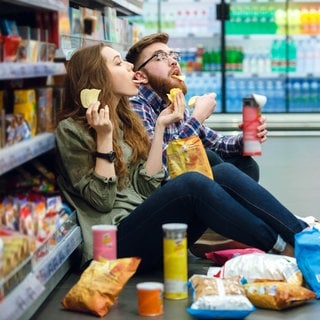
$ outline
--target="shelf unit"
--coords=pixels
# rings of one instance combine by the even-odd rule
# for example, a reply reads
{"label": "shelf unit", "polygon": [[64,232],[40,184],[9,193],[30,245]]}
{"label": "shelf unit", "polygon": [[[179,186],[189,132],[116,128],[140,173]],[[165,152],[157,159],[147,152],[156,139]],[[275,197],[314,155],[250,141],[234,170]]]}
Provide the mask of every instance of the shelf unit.
{"label": "shelf unit", "polygon": [[[60,237],[55,246],[51,247],[48,253],[40,259],[35,258],[36,253],[32,254],[30,258],[19,266],[4,278],[0,278],[1,287],[19,272],[23,272],[26,276],[21,276],[22,280],[5,293],[4,299],[0,303],[0,320],[27,320],[31,318],[60,281],[71,268],[71,255],[82,242],[81,228],[76,224],[76,216],[74,212],[57,231],[59,235],[63,233],[63,237]],[[98,9],[108,6],[115,8],[120,15],[142,15],[142,1],[134,0],[127,1],[123,0],[95,0],[91,1],[81,0],[3,0],[2,5],[6,2],[11,5],[30,10],[36,10],[68,12],[69,5],[88,6]],[[27,140],[0,149],[0,175],[10,175],[10,171],[54,149],[55,145],[55,133],[41,133]],[[38,79],[60,76],[65,73],[64,57],[63,62],[44,62],[30,63],[10,62],[0,63],[0,81],[10,81],[18,82],[22,79],[29,79],[29,82]],[[59,34],[60,41],[67,35],[67,42],[71,40],[78,42],[79,39],[74,40],[73,35]],[[42,246],[48,245],[50,238]],[[57,55],[55,61],[60,61]],[[119,47],[121,44],[112,44]],[[1,12],[0,17],[5,13]]]}
{"label": "shelf unit", "polygon": [[[8,294],[0,304],[0,320],[18,320],[29,319],[37,310],[68,271],[71,266],[70,256],[80,244],[82,240],[80,226],[74,225],[57,245],[42,259],[36,263],[34,265],[31,272],[23,279],[21,283]],[[70,221],[65,222],[70,224]]]}

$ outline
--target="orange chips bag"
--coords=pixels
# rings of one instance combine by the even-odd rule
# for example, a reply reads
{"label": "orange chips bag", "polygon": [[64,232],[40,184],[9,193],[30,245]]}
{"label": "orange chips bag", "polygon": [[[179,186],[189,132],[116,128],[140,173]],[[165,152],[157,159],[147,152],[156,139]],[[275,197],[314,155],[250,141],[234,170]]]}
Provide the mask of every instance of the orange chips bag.
{"label": "orange chips bag", "polygon": [[188,137],[175,139],[169,141],[167,151],[167,161],[168,169],[171,179],[185,172],[193,171],[201,173],[212,179],[213,179],[213,173],[205,150],[201,140],[198,136],[193,135]]}
{"label": "orange chips bag", "polygon": [[93,261],[90,265],[82,274],[79,280],[69,291],[61,302],[64,308],[66,309],[83,312],[87,312],[102,317],[106,315],[115,302],[120,293],[127,282],[136,271],[141,259],[136,257],[111,260],[106,260],[102,262],[98,261]]}
{"label": "orange chips bag", "polygon": [[244,288],[247,296],[253,305],[257,307],[268,309],[277,310],[281,310],[291,308],[305,303],[309,300],[313,299],[317,296],[315,293],[308,289],[299,285],[290,283],[282,282],[257,282],[255,283],[244,284]]}

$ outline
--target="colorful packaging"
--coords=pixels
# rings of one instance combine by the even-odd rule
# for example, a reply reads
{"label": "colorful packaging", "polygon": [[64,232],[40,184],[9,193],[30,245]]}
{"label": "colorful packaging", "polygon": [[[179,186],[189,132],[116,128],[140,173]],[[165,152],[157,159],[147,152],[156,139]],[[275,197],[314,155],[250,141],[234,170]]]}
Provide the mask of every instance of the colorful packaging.
{"label": "colorful packaging", "polygon": [[162,226],[164,235],[163,241],[164,273],[164,297],[168,299],[186,299],[188,295],[187,278],[188,280],[187,259],[187,239],[186,235],[187,225],[180,223],[169,223]]}
{"label": "colorful packaging", "polygon": [[261,155],[262,153],[260,140],[257,134],[257,128],[260,124],[259,119],[261,115],[261,110],[266,102],[266,97],[261,95],[253,94],[252,93],[251,97],[243,98],[243,108],[242,112],[243,120],[243,155],[248,156],[252,156]]}

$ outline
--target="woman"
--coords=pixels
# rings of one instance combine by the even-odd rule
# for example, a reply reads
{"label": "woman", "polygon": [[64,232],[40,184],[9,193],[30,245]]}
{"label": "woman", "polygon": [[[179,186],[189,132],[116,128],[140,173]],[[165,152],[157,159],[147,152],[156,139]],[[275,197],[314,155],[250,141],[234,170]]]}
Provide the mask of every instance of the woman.
{"label": "woman", "polygon": [[[76,209],[84,240],[83,263],[92,259],[92,243],[91,226],[97,224],[115,224],[118,228],[117,239],[118,257],[138,256],[142,258],[139,268],[140,273],[162,266],[162,224],[173,222],[186,223],[188,227],[188,245],[191,246],[208,227],[224,236],[257,248],[267,251],[271,250],[293,256],[294,234],[306,228],[307,224],[299,220],[268,192],[253,180],[229,163],[222,163],[215,166],[215,180],[213,181],[201,174],[193,172],[183,174],[161,186],[164,175],[162,160],[163,133],[166,126],[181,119],[183,112],[180,108],[171,106],[162,111],[157,121],[154,139],[150,142],[139,117],[130,107],[128,97],[137,94],[139,83],[134,79],[133,64],[123,61],[118,51],[102,44],[77,50],[68,62],[64,93],[64,107],[56,134],[60,175],[57,180],[67,201]],[[84,89],[101,89],[98,101],[90,104],[86,110],[81,104],[80,92]],[[182,105],[183,94],[177,94],[172,105]]]}

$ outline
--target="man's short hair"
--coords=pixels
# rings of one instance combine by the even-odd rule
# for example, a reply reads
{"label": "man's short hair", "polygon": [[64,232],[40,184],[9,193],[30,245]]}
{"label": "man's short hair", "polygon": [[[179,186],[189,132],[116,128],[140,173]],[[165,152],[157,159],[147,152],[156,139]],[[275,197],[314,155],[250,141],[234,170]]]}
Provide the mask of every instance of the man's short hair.
{"label": "man's short hair", "polygon": [[169,39],[169,35],[166,33],[155,33],[144,37],[137,42],[129,49],[125,58],[126,60],[134,65],[134,70],[135,70],[137,66],[137,62],[139,61],[140,55],[144,48],[145,48],[154,43],[158,43],[158,42],[162,43],[167,44]]}

